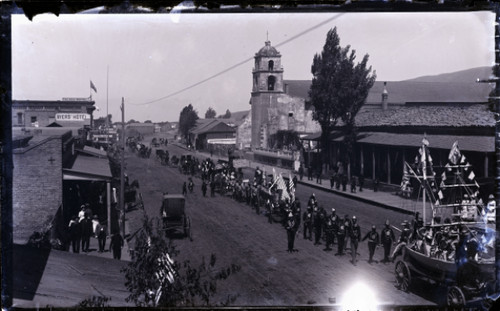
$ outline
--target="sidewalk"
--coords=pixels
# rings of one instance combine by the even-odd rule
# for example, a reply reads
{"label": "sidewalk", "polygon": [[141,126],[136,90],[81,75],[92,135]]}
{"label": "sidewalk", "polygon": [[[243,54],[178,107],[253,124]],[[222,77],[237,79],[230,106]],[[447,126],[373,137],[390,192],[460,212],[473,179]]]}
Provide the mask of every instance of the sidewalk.
{"label": "sidewalk", "polygon": [[[105,245],[105,249],[103,253],[98,252],[99,248],[98,243],[98,239],[92,236],[90,239],[89,248],[89,252],[86,253],[81,251],[81,248],[79,255],[88,256],[92,256],[104,258],[113,259],[113,253],[111,249],[110,251],[111,236],[107,236]],[[131,261],[129,246],[126,237],[130,235],[128,223],[127,218],[125,221],[125,230],[124,245],[122,249],[121,257],[121,261]],[[71,248],[68,252],[72,253]]]}
{"label": "sidewalk", "polygon": [[[307,176],[305,174],[303,180],[298,182],[299,185],[306,185],[313,188],[349,198],[380,207],[411,215],[414,214],[416,203],[414,200],[402,198],[394,193],[385,191],[380,191],[374,192],[373,189],[365,189],[361,192],[351,193],[349,184],[346,191],[330,189],[330,179],[321,178],[321,184],[316,183],[316,177],[311,180],[307,180]],[[291,170],[279,167],[275,167],[261,163],[255,162],[249,160],[249,167],[254,169],[258,167],[267,174],[272,174],[274,168],[277,174],[281,173],[284,179],[289,179],[289,176],[299,175]],[[206,158],[210,158],[210,153],[207,152],[193,151],[194,154]],[[227,160],[227,157],[221,157],[214,154],[211,158],[216,160],[220,159]],[[184,146],[176,144],[173,145],[187,150]]]}

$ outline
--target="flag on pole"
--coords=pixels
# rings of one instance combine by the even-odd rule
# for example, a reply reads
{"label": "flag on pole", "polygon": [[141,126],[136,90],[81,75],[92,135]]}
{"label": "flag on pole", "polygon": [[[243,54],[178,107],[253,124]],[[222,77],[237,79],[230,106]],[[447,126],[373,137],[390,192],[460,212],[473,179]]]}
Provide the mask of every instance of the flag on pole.
{"label": "flag on pole", "polygon": [[289,175],[289,188],[290,192],[294,190],[295,186],[292,178],[290,172]]}
{"label": "flag on pole", "polygon": [[289,199],[290,201],[290,196],[287,190],[287,188],[283,178],[282,177],[280,173],[277,178],[277,187],[278,191],[280,188],[282,191],[282,198],[285,199]]}
{"label": "flag on pole", "polygon": [[449,160],[452,164],[457,165],[458,162],[461,157],[461,154],[458,148],[458,141],[455,141],[453,144],[448,157]]}
{"label": "flag on pole", "polygon": [[94,90],[95,92],[96,94],[97,92],[97,90],[95,86],[91,80],[90,81],[90,88]]}

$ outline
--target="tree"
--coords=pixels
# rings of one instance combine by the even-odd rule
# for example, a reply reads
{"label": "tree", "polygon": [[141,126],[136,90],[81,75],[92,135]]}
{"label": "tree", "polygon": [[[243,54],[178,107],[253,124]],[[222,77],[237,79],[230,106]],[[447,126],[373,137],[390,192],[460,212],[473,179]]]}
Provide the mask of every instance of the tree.
{"label": "tree", "polygon": [[[126,281],[125,285],[131,294],[125,299],[140,307],[180,307],[202,305],[218,305],[212,301],[217,291],[217,283],[240,270],[239,266],[234,264],[227,267],[217,268],[215,255],[211,254],[208,264],[203,257],[201,263],[196,267],[188,260],[181,263],[174,260],[179,253],[171,242],[167,240],[158,218],[149,219],[145,214],[143,221],[143,227],[135,233],[135,244],[131,262],[121,271],[125,273]],[[224,305],[234,302],[237,296],[231,295],[220,303]]]}
{"label": "tree", "polygon": [[133,119],[130,119],[130,120],[126,122],[126,124],[137,123],[137,121]]}
{"label": "tree", "polygon": [[222,117],[225,119],[231,118],[231,111],[230,113],[229,109],[227,109],[224,116]]}
{"label": "tree", "polygon": [[205,118],[208,119],[212,119],[216,117],[216,111],[211,107],[209,107],[206,112],[205,114]]}
{"label": "tree", "polygon": [[324,162],[330,159],[330,139],[331,131],[337,126],[338,120],[343,122],[342,129],[347,150],[345,162],[350,162],[352,155],[352,148],[356,138],[355,116],[365,102],[369,92],[376,79],[376,74],[371,67],[367,67],[369,55],[365,55],[361,62],[355,63],[355,50],[350,51],[350,46],[343,47],[339,46],[340,40],[335,27],[328,32],[325,44],[321,54],[315,54],[311,68],[313,78],[309,93],[310,100],[307,102],[314,107],[313,119],[319,122],[322,130],[321,139],[321,145]]}
{"label": "tree", "polygon": [[145,123],[149,123],[149,124],[153,122],[151,120],[147,120],[143,122]]}
{"label": "tree", "polygon": [[187,105],[189,106],[184,107],[180,114],[179,121],[179,133],[187,140],[188,138],[189,130],[193,128],[196,124],[196,120],[200,119],[199,118],[197,112],[196,112],[191,104]]}

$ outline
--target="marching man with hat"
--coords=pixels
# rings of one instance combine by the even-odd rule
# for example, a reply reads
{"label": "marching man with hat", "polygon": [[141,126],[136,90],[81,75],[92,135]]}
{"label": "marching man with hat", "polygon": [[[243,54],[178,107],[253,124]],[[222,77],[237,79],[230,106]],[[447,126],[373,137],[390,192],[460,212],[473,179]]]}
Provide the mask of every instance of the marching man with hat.
{"label": "marching man with hat", "polygon": [[297,251],[294,247],[294,243],[296,230],[297,228],[295,222],[295,218],[292,212],[289,212],[288,217],[286,224],[288,247],[287,251],[290,253],[296,251]]}
{"label": "marching man with hat", "polygon": [[395,242],[395,236],[393,231],[391,227],[390,226],[389,220],[386,220],[384,229],[382,229],[381,236],[381,241],[384,248],[384,258],[382,262],[386,263],[390,261],[389,259],[391,247],[394,242]]}
{"label": "marching man with hat", "polygon": [[359,224],[358,225],[356,216],[352,216],[352,222],[350,231],[351,251],[352,259],[352,263],[355,267],[357,264],[357,251],[359,242],[361,238],[361,230]]}
{"label": "marching man with hat", "polygon": [[412,233],[409,222],[405,219],[402,224],[403,228],[397,244],[391,256],[391,261],[394,262],[396,257],[402,254],[403,247],[408,244]]}
{"label": "marching man with hat", "polygon": [[373,256],[376,248],[380,241],[379,240],[379,235],[376,230],[376,226],[374,225],[373,224],[371,231],[370,231],[366,234],[362,240],[363,241],[367,239],[368,239],[369,257],[369,261],[367,262],[372,263],[373,261]]}

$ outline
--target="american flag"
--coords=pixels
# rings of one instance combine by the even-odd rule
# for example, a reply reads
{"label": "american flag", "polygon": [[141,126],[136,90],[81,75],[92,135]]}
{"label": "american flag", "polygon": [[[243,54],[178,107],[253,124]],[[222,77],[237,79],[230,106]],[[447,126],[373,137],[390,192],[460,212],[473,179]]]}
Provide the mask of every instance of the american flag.
{"label": "american flag", "polygon": [[287,188],[284,180],[281,174],[279,175],[278,175],[276,183],[277,183],[277,188],[282,190],[282,198],[285,199],[289,199],[290,201],[290,196],[287,190]]}

